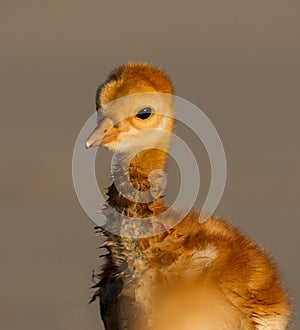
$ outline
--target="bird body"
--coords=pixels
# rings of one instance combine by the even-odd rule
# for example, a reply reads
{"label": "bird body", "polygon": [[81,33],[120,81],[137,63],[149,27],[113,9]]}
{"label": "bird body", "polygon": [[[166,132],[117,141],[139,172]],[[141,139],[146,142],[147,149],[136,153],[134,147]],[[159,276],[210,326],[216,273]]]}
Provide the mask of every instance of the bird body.
{"label": "bird body", "polygon": [[[158,127],[170,133],[173,128],[172,85],[166,75],[159,69],[144,63],[128,63],[115,70],[97,92],[97,101],[99,116],[99,124],[87,141],[87,147],[102,145],[117,153],[117,165],[113,170],[114,183],[107,190],[108,198],[103,210],[108,222],[108,227],[98,229],[107,237],[104,246],[108,251],[107,260],[101,273],[95,298],[99,297],[103,322],[107,330],[129,329],[162,330],[192,330],[196,329],[215,330],[221,329],[278,330],[287,329],[289,310],[286,294],[282,288],[275,266],[268,256],[255,244],[227,221],[212,216],[203,222],[199,222],[200,211],[193,210],[188,212],[181,210],[169,209],[164,204],[160,189],[162,179],[160,175],[150,178],[152,173],[164,170],[170,140],[169,136],[150,133],[151,129]],[[123,100],[129,95],[140,95],[137,100]],[[139,192],[143,193],[144,202],[137,199]],[[161,99],[155,92],[167,95],[166,99]],[[145,136],[134,136],[141,131]],[[152,231],[154,235],[143,235]],[[174,223],[174,219],[182,220]],[[129,142],[124,141],[129,137]]]}

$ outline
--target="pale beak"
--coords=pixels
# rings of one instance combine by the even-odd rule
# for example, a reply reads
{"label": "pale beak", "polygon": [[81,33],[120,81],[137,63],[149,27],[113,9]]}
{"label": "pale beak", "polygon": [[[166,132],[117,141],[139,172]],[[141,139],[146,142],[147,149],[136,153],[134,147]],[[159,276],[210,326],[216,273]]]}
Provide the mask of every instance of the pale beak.
{"label": "pale beak", "polygon": [[87,149],[88,148],[96,146],[100,146],[110,142],[116,137],[116,130],[112,131],[110,130],[112,129],[114,125],[112,119],[108,117],[103,117],[100,121],[95,129],[88,138],[85,145]]}

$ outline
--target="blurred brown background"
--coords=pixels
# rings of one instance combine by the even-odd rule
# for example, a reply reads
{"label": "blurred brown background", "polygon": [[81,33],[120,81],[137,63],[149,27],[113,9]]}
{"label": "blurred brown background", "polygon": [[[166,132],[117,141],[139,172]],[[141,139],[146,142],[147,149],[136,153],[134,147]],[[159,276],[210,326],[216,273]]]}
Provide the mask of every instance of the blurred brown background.
{"label": "blurred brown background", "polygon": [[0,0],[0,19],[1,49],[0,73],[1,109],[1,215],[0,248],[1,262],[0,329],[91,330],[101,329],[97,304],[87,305],[91,292],[91,271],[99,266],[97,247],[100,241],[94,237],[93,224],[81,209],[73,189],[71,169],[72,150],[79,130],[94,109],[94,97],[96,88],[114,67],[128,60],[150,61],[163,67],[176,83],[176,94],[196,104],[210,117],[222,138],[228,159],[228,180],[224,196],[217,213],[233,220],[242,230],[272,253],[279,265],[285,284],[291,294],[294,313],[291,329],[300,329],[299,243],[300,239],[299,199],[300,190],[299,179],[300,156],[299,151],[299,119],[300,3],[296,0],[233,1],[229,0],[185,1],[178,4],[173,1],[143,3],[139,1],[32,1]]}

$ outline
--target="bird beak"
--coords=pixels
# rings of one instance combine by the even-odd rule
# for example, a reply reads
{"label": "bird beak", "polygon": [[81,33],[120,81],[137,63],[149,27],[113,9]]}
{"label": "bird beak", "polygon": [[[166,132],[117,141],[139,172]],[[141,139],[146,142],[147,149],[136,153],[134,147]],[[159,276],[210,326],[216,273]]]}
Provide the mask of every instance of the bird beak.
{"label": "bird beak", "polygon": [[111,142],[116,136],[117,131],[115,129],[112,133],[111,129],[114,125],[112,119],[108,117],[103,117],[100,121],[95,129],[88,138],[85,145],[87,149],[88,148],[96,146],[100,146],[105,144]]}

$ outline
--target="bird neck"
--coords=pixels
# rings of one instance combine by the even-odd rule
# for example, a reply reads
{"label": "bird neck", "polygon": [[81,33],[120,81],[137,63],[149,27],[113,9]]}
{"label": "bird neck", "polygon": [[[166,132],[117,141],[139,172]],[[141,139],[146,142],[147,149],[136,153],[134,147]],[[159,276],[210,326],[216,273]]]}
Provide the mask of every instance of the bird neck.
{"label": "bird neck", "polygon": [[108,198],[107,202],[112,208],[120,213],[129,217],[140,218],[150,217],[159,214],[165,210],[161,195],[163,188],[163,183],[164,177],[162,173],[164,170],[166,162],[167,152],[159,149],[152,148],[144,150],[136,155],[131,159],[130,155],[118,154],[113,166],[113,184],[108,188],[107,192]]}

